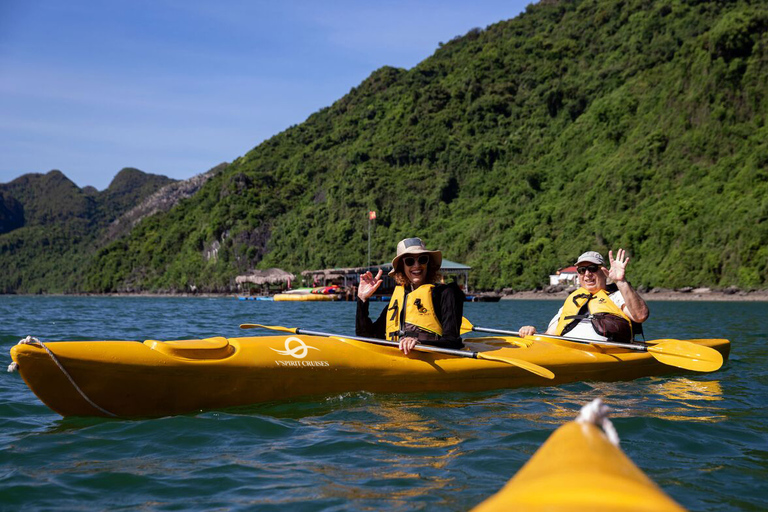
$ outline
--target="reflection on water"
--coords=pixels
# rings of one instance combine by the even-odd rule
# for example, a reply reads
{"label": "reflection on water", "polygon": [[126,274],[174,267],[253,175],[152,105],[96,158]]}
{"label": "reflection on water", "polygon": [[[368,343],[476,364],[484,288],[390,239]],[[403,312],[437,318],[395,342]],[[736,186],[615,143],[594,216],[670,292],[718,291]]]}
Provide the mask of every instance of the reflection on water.
{"label": "reflection on water", "polygon": [[718,402],[723,400],[722,389],[719,380],[705,381],[694,381],[684,377],[664,379],[657,384],[649,385],[649,390],[666,399],[664,407],[653,408],[649,416],[675,421],[688,421],[716,423],[726,420],[725,412],[719,405],[711,402]]}
{"label": "reflection on water", "polygon": [[[351,453],[335,463],[311,465],[308,469],[324,477],[326,483],[317,491],[325,498],[342,498],[345,502],[356,501],[360,510],[381,510],[381,503],[387,503],[387,507],[405,507],[415,499],[427,499],[446,489],[465,485],[451,477],[448,468],[463,453],[459,446],[463,439],[459,436],[450,434],[436,417],[430,415],[431,405],[411,400],[399,400],[397,396],[376,398],[360,404],[342,424],[328,418],[309,418],[305,420],[315,426],[325,425],[325,430],[342,429],[350,442],[357,446],[360,452],[367,451],[367,464],[349,464],[349,460],[361,457]],[[360,501],[372,503],[370,508]]]}
{"label": "reflection on water", "polygon": [[[576,402],[585,403],[586,396],[601,397],[612,409],[611,416],[615,418],[649,417],[672,421],[697,422],[719,422],[726,419],[724,412],[717,402],[723,400],[723,392],[719,380],[698,381],[683,377],[653,377],[646,379],[647,383],[641,387],[636,387],[636,393],[628,393],[627,386],[633,383],[588,383],[592,388],[591,394],[582,393],[573,397],[560,397],[550,405],[554,414],[563,409],[563,404]],[[563,415],[568,411],[562,410]]]}
{"label": "reflection on water", "polygon": [[[508,403],[509,392],[499,393],[499,404],[494,404],[492,399],[488,399],[483,421],[497,421],[501,418],[512,422],[523,420],[535,423],[557,426],[574,419],[582,407],[596,398],[601,398],[611,409],[611,418],[632,418],[651,417],[673,421],[718,422],[727,419],[719,402],[724,400],[720,380],[697,381],[686,377],[654,377],[632,382],[588,382],[569,385],[558,388],[545,388],[538,391],[536,396],[518,399],[515,403]],[[495,414],[489,415],[489,408],[496,408]]]}
{"label": "reflection on water", "polygon": [[462,441],[456,437],[450,437],[435,436],[434,433],[440,431],[440,426],[435,419],[427,419],[424,415],[419,413],[421,406],[407,406],[388,404],[377,410],[378,421],[358,424],[357,427],[380,435],[378,442],[391,444],[395,446],[418,448],[449,448],[458,444]]}
{"label": "reflection on water", "polygon": [[[664,379],[661,383],[649,386],[649,388],[670,400],[685,400],[690,401],[694,400],[715,401],[719,401],[723,399],[721,386],[719,380],[705,381],[694,381],[684,377]],[[702,407],[702,406],[694,404],[690,404],[691,407]]]}
{"label": "reflection on water", "polygon": [[[351,473],[342,469],[341,473],[337,472],[338,468],[334,468],[333,477],[336,481],[332,481],[323,486],[319,491],[323,498],[340,498],[345,502],[362,500],[372,503],[368,506],[362,505],[357,510],[381,510],[384,502],[387,509],[411,508],[407,505],[415,499],[422,500],[427,500],[437,492],[449,487],[452,482],[450,478],[436,476],[427,478],[418,473],[403,473],[396,471],[378,471],[373,479],[370,470],[362,470]],[[409,481],[417,481],[419,485],[411,485]],[[344,482],[355,482],[351,485]]]}

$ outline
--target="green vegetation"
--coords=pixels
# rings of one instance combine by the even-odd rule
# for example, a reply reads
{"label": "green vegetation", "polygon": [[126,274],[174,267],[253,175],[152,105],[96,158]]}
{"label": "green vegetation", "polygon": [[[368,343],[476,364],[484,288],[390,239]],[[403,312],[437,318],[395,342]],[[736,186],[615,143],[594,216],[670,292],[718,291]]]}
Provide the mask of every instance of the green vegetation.
{"label": "green vegetation", "polygon": [[[768,285],[768,9],[763,2],[675,0],[585,0],[532,5],[520,17],[470,32],[440,46],[434,55],[410,70],[383,67],[331,106],[256,147],[206,183],[199,193],[169,211],[144,220],[127,236],[99,249],[76,273],[56,277],[57,287],[97,292],[136,290],[225,290],[236,275],[252,268],[280,267],[288,270],[363,265],[367,259],[367,210],[378,211],[372,246],[374,261],[388,261],[399,238],[418,235],[450,259],[473,265],[471,287],[528,289],[542,286],[550,272],[571,263],[583,250],[625,247],[632,256],[630,277],[635,285],[654,287],[694,286],[764,288]],[[14,271],[18,291],[35,291]]]}
{"label": "green vegetation", "polygon": [[0,275],[0,293],[26,292],[33,293],[73,292],[82,290],[83,273],[105,228],[115,219],[162,186],[175,181],[163,176],[149,175],[135,169],[121,170],[106,190],[99,192],[92,188],[80,189],[59,171],[52,171],[46,174],[27,174],[7,184],[0,184],[0,259],[3,271]]}

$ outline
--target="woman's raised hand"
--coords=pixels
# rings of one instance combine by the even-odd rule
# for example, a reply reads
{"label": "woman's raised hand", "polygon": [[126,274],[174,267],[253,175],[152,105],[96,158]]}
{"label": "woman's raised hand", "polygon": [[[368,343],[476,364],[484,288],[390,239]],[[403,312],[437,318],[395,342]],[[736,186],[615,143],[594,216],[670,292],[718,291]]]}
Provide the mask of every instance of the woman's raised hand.
{"label": "woman's raised hand", "polygon": [[370,296],[379,288],[383,281],[381,278],[382,274],[382,270],[380,268],[375,278],[370,271],[360,275],[360,282],[357,294],[359,299],[363,302],[367,301]]}

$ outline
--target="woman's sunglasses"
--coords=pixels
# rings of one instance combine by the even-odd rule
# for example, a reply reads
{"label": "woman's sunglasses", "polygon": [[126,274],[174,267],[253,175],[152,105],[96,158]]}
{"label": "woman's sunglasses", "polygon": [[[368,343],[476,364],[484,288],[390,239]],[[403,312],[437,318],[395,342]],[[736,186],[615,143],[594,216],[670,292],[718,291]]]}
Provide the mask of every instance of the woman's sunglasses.
{"label": "woman's sunglasses", "polygon": [[426,265],[429,261],[429,255],[422,255],[417,258],[411,257],[407,257],[403,258],[403,261],[406,266],[410,267],[414,265],[417,260],[420,265]]}
{"label": "woman's sunglasses", "polygon": [[586,271],[589,271],[594,274],[597,273],[601,266],[594,264],[590,265],[577,267],[577,273],[582,275],[586,273]]}

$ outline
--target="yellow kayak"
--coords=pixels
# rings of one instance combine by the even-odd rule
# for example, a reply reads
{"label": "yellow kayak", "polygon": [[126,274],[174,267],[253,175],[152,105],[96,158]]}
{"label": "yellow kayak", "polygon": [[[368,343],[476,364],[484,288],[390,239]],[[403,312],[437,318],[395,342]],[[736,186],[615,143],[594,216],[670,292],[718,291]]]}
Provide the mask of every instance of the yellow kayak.
{"label": "yellow kayak", "polygon": [[[27,385],[49,407],[63,416],[102,416],[137,417],[160,416],[353,391],[392,393],[414,392],[477,391],[525,386],[538,386],[588,380],[614,381],[680,372],[678,368],[663,363],[647,352],[601,347],[539,337],[522,339],[510,337],[471,338],[465,350],[479,353],[477,360],[445,354],[415,351],[406,356],[396,349],[347,338],[304,335],[271,336],[172,341],[90,341],[19,344],[11,348],[11,356]],[[731,342],[723,339],[687,340],[702,347],[711,347],[727,358]],[[550,380],[526,369],[526,365],[540,365],[555,374]],[[508,358],[513,364],[504,363],[500,358]]]}
{"label": "yellow kayak", "polygon": [[297,301],[301,302],[308,301],[332,301],[341,299],[341,295],[331,294],[317,294],[313,293],[293,294],[287,294],[278,294],[274,295],[273,300],[278,302],[283,301]]}
{"label": "yellow kayak", "polygon": [[472,512],[497,512],[513,510],[563,512],[681,512],[685,510],[668,496],[635,465],[618,446],[614,445],[598,427],[592,423],[570,422],[556,430],[514,477],[497,493],[476,507]]}

